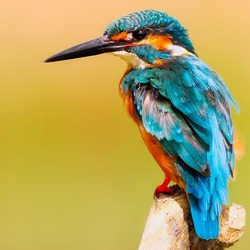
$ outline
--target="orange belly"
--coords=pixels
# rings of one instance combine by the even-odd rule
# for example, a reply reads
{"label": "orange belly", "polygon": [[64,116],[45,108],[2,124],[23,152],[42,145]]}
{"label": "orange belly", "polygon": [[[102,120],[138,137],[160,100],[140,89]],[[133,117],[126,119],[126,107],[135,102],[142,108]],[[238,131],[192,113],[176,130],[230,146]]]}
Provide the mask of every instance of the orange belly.
{"label": "orange belly", "polygon": [[175,182],[181,187],[185,190],[185,184],[182,179],[178,172],[176,170],[174,166],[175,161],[176,163],[176,158],[167,154],[155,136],[152,135],[146,131],[142,123],[138,118],[134,107],[132,98],[131,94],[125,94],[121,93],[124,103],[124,105],[128,113],[138,126],[141,133],[142,137],[150,152],[156,161],[163,171],[166,177],[166,178],[170,179]]}
{"label": "orange belly", "polygon": [[163,171],[166,177],[166,178],[170,179],[176,183],[185,190],[185,184],[182,179],[178,172],[176,170],[174,166],[175,162],[176,162],[176,158],[167,154],[155,136],[152,135],[146,131],[142,124],[140,124],[139,127],[142,137],[150,152],[156,161]]}

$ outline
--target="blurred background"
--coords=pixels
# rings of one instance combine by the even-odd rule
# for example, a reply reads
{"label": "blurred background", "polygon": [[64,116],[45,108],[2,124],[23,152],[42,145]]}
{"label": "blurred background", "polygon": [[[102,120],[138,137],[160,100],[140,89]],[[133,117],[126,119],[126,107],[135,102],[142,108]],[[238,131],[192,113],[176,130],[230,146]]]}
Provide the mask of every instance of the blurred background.
{"label": "blurred background", "polygon": [[[9,0],[0,2],[1,43],[0,106],[0,250],[53,250],[57,249],[124,250],[137,249],[151,204],[154,188],[163,181],[163,175],[144,145],[136,127],[126,113],[118,93],[118,83],[126,68],[126,63],[115,56],[105,55],[51,64],[46,64],[42,61],[49,56],[69,47],[100,36],[107,25],[114,20],[131,12],[146,9],[155,9],[163,11],[177,18],[188,30],[199,56],[223,77],[241,109],[240,116],[233,110],[234,123],[242,135],[247,146],[250,139],[249,124],[249,94],[250,36],[249,31],[250,17],[249,12],[250,0],[235,1],[221,0],[202,1],[198,0],[121,1],[113,0],[100,1],[72,0],[68,1],[54,0],[33,1],[29,0]],[[243,205],[248,211],[250,207],[249,188],[249,170],[250,158],[246,149],[245,157],[237,164],[237,180],[230,184],[230,201]],[[248,226],[243,237],[232,249],[247,249],[250,243]]]}

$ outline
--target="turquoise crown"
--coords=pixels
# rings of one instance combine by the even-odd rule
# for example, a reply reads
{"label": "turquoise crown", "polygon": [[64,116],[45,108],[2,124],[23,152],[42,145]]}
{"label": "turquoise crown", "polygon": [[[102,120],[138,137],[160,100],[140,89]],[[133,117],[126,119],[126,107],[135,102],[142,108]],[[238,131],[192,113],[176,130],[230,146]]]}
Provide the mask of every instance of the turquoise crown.
{"label": "turquoise crown", "polygon": [[195,53],[193,45],[188,35],[187,31],[178,21],[178,20],[170,16],[163,12],[152,10],[145,10],[138,12],[132,13],[119,19],[115,21],[106,28],[104,35],[107,35],[110,39],[114,35],[118,34],[122,32],[132,32],[136,30],[139,30],[143,28],[148,28],[152,30],[154,34],[167,35],[171,36],[173,44],[181,46],[186,49],[191,53]]}

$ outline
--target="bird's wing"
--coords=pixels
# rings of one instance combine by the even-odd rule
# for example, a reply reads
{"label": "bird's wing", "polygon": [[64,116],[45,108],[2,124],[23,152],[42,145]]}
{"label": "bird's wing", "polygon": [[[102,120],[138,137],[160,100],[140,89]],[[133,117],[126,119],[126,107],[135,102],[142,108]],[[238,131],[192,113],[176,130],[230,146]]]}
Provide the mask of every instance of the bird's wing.
{"label": "bird's wing", "polygon": [[207,162],[207,155],[206,157],[207,146],[192,129],[185,119],[185,118],[172,104],[169,100],[161,96],[158,91],[151,87],[144,85],[137,88],[134,94],[134,102],[139,116],[147,132],[155,136],[160,142],[167,153],[180,158],[189,166],[199,172],[205,174],[209,172]]}
{"label": "bird's wing", "polygon": [[234,101],[228,89],[221,78],[210,68],[196,57],[190,56],[183,56],[169,65],[167,70],[161,72],[161,85],[158,80],[153,86],[158,89],[162,95],[169,99],[177,109],[187,116],[190,122],[198,125],[206,129],[210,129],[211,125],[209,120],[211,113],[214,113],[218,122],[219,127],[225,137],[229,143],[233,143],[233,128],[231,120],[229,103],[232,103],[238,109],[237,105]]}
{"label": "bird's wing", "polygon": [[[234,102],[228,90],[218,75],[207,66],[195,57],[191,57],[191,61],[187,60],[176,60],[164,68],[155,68],[144,70],[133,71],[127,81],[133,79],[134,83],[133,92],[134,104],[139,116],[148,132],[157,137],[166,151],[170,154],[179,157],[189,166],[197,171],[206,175],[209,171],[208,164],[210,167],[212,160],[214,167],[218,166],[219,159],[211,160],[208,159],[208,153],[214,157],[219,158],[223,152],[226,154],[224,163],[225,167],[229,166],[233,169],[233,154],[232,150],[233,134],[233,128],[230,116],[229,103]],[[215,141],[214,137],[218,137]]]}

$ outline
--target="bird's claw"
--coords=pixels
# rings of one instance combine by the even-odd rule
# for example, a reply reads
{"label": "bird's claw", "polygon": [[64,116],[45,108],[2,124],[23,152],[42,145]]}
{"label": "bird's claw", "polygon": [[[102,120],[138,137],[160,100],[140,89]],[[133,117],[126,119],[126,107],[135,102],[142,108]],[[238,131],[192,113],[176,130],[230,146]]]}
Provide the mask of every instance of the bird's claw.
{"label": "bird's claw", "polygon": [[160,194],[163,193],[167,194],[171,194],[173,193],[173,189],[170,187],[168,187],[168,185],[170,181],[171,180],[167,178],[166,177],[164,181],[161,185],[157,186],[154,192],[154,196],[158,197],[159,199]]}

